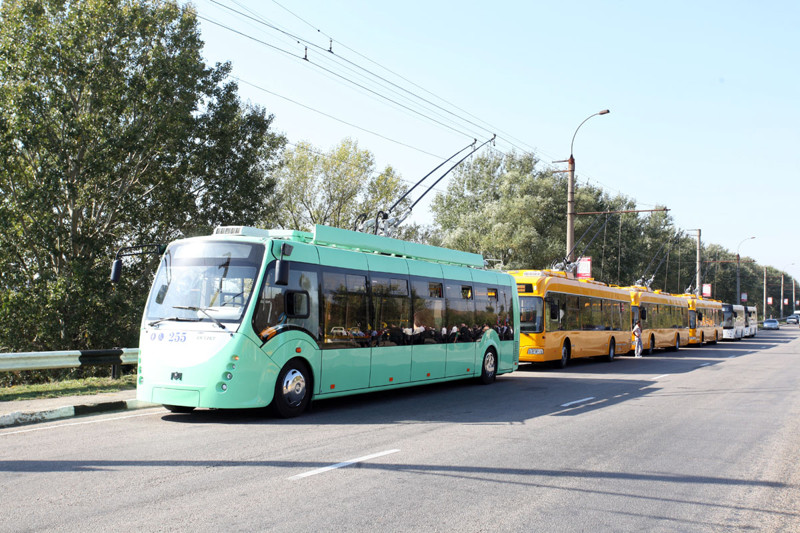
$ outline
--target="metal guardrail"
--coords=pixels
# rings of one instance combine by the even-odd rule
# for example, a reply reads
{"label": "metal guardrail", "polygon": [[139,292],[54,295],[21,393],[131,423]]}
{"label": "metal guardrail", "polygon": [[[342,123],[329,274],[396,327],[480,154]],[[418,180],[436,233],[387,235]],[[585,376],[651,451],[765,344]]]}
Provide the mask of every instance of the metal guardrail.
{"label": "metal guardrail", "polygon": [[112,366],[138,364],[139,348],[123,348],[121,349],[60,351],[40,352],[0,353],[0,371],[44,370],[46,369],[71,368],[83,366]]}

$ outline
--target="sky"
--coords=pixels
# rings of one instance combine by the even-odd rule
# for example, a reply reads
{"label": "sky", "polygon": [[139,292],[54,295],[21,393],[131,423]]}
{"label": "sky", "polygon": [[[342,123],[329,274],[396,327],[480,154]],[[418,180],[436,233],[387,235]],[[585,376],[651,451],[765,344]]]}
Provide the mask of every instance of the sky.
{"label": "sky", "polygon": [[[208,63],[230,61],[242,99],[275,114],[274,127],[295,144],[305,140],[324,152],[350,137],[374,154],[379,170],[390,164],[409,184],[417,181],[445,159],[477,138],[479,144],[497,134],[497,150],[533,151],[545,165],[564,170],[572,139],[578,188],[589,183],[613,195],[623,194],[635,200],[638,210],[666,205],[676,226],[694,237],[700,228],[703,244],[716,244],[792,275],[800,277],[800,211],[800,1],[674,1],[670,2],[610,1],[449,1],[195,0]],[[431,223],[427,197],[414,211],[413,222]],[[611,112],[581,122],[605,108]],[[446,180],[435,188],[444,191]]]}

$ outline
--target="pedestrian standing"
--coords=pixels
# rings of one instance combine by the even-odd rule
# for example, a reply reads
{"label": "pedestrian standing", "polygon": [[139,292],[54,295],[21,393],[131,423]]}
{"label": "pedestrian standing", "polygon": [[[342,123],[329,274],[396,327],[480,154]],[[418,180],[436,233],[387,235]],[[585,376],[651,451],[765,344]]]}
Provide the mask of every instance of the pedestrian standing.
{"label": "pedestrian standing", "polygon": [[638,319],[633,329],[633,333],[635,342],[635,357],[642,357],[642,334],[641,323]]}

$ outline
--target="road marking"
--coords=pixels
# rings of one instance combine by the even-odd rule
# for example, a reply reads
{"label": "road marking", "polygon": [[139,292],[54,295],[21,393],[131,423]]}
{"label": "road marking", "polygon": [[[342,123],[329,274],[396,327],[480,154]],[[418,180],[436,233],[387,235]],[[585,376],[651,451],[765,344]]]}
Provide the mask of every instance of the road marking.
{"label": "road marking", "polygon": [[323,473],[331,470],[340,468],[379,457],[399,452],[399,449],[393,449],[361,457],[347,461],[324,467],[300,474],[288,478],[288,480],[296,480]]}
{"label": "road marking", "polygon": [[654,380],[659,380],[661,378],[669,376],[669,374],[666,374],[662,375],[652,378]]}
{"label": "road marking", "polygon": [[151,416],[155,414],[159,414],[164,415],[163,411],[160,410],[152,413],[146,413],[107,418],[70,423],[56,425],[44,427],[39,427],[14,431],[8,432],[0,432],[0,436],[12,435],[37,431],[42,431],[74,426],[98,423],[102,422],[119,420],[145,416]]}
{"label": "road marking", "polygon": [[563,404],[562,403],[561,407],[567,407],[581,403],[595,399],[595,397],[588,397],[583,399],[577,400]]}
{"label": "road marking", "polygon": [[710,363],[704,363],[699,366],[702,367],[707,366],[712,364]]}

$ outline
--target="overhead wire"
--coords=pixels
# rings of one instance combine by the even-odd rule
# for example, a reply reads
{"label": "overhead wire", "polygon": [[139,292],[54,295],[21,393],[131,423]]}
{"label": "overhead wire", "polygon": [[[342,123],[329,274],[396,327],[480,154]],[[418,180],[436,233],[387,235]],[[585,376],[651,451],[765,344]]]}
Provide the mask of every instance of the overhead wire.
{"label": "overhead wire", "polygon": [[[249,21],[254,22],[278,32],[281,36],[291,38],[294,42],[323,52],[318,56],[324,60],[333,59],[340,62],[336,65],[364,81],[360,83],[317,62],[313,62],[309,59],[307,49],[304,57],[300,57],[297,53],[279,47],[222,23],[198,14],[198,18],[261,44],[276,51],[290,56],[296,59],[303,59],[333,79],[343,82],[384,102],[466,137],[475,137],[476,133],[462,124],[452,125],[453,121],[424,105],[433,106],[464,123],[485,130],[488,123],[465,110],[438,96],[416,83],[391,70],[332,37],[275,0],[275,4],[328,39],[330,44],[328,49],[278,26],[236,0],[231,0],[244,11],[240,11],[215,0],[208,1]],[[332,48],[334,42],[338,45],[422,91],[436,99],[444,102],[484,125],[479,124],[455,113],[334,52]],[[336,117],[276,93],[254,83],[241,80],[246,84],[349,126],[394,143],[433,157],[442,158],[437,155]],[[517,150],[547,155],[546,151],[529,146],[530,150],[520,146],[511,140],[526,144],[500,129],[492,127],[492,131],[497,131],[501,133],[496,142],[501,142]],[[366,75],[372,76],[391,87],[380,86],[380,90],[386,90],[409,102],[409,106],[400,102],[365,84],[378,84]],[[624,195],[623,191],[609,186],[584,173],[588,185],[591,179],[603,187]],[[414,109],[411,105],[420,106],[425,112]],[[408,96],[403,95],[390,87],[397,88]],[[436,115],[439,119],[431,117],[428,113]],[[650,207],[653,204],[638,203]]]}
{"label": "overhead wire", "polygon": [[[335,76],[392,103],[410,112],[422,115],[428,120],[432,120],[443,126],[448,127],[459,133],[464,133],[463,131],[451,126],[442,121],[451,122],[461,128],[469,129],[462,124],[454,123],[452,119],[441,114],[436,109],[440,110],[451,115],[468,124],[480,128],[480,134],[469,130],[466,136],[485,135],[486,129],[471,121],[465,119],[438,105],[423,98],[385,78],[368,70],[361,66],[309,40],[281,28],[265,19],[252,16],[227,6],[216,0],[207,0],[210,2],[248,19],[259,23],[295,40],[299,43],[323,52],[319,57],[325,60],[333,59],[340,66],[352,74],[361,78],[362,82],[357,82],[345,76],[330,70],[318,63],[313,64]],[[393,99],[389,98],[364,84],[369,83],[377,83],[366,75],[367,74],[390,86],[389,87],[381,86],[381,89],[387,90],[398,97],[406,99],[419,105],[416,101],[411,99],[408,95],[437,109],[421,106],[426,112],[434,114],[441,120],[437,120]],[[311,62],[307,50],[303,60]],[[363,71],[364,75],[355,69]]]}

